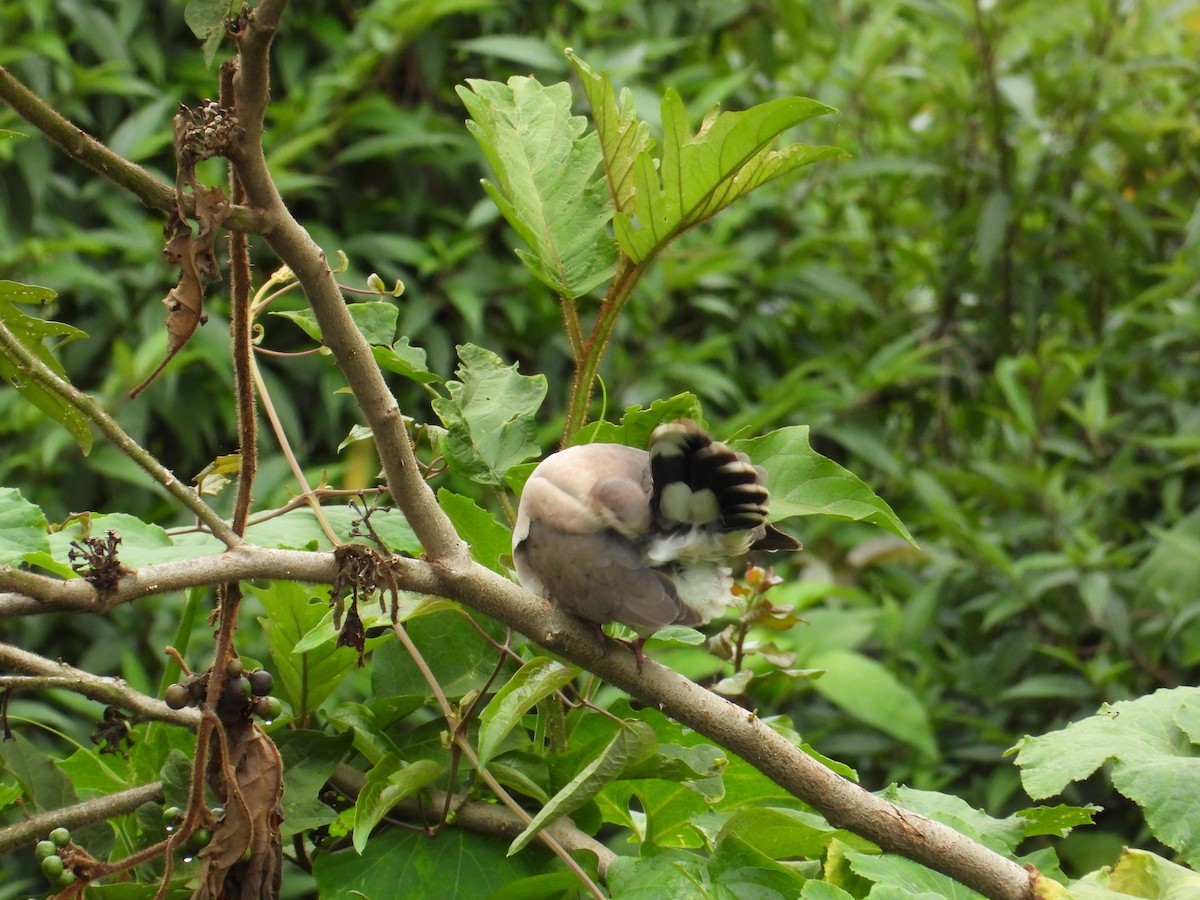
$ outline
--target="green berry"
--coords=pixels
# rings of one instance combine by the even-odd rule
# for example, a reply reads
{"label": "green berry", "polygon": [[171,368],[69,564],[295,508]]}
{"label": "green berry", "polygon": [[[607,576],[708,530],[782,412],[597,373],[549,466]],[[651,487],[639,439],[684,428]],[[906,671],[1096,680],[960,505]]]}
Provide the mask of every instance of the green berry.
{"label": "green berry", "polygon": [[69,830],[63,827],[59,827],[52,830],[49,834],[49,839],[54,842],[57,846],[61,847],[67,845],[71,840],[71,835]]}
{"label": "green berry", "polygon": [[69,870],[63,872],[58,879],[58,887],[65,888],[76,881],[76,876],[74,872]]}
{"label": "green berry", "polygon": [[234,678],[239,677],[244,674],[245,669],[244,665],[239,658],[231,658],[227,664],[226,671],[228,678]]}
{"label": "green berry", "polygon": [[182,816],[182,811],[180,807],[176,806],[171,806],[163,809],[162,816],[163,825],[170,825],[176,823]]}
{"label": "green berry", "polygon": [[49,840],[42,840],[35,846],[35,856],[39,861],[57,853],[58,845]]}
{"label": "green berry", "polygon": [[57,879],[64,873],[65,867],[62,859],[57,855],[51,855],[43,858],[40,864],[41,870],[46,877],[51,880]]}
{"label": "green berry", "polygon": [[278,698],[270,696],[264,696],[256,699],[253,709],[253,712],[265,720],[272,721],[282,713],[282,703]]}
{"label": "green berry", "polygon": [[191,836],[188,842],[191,847],[198,849],[205,847],[211,842],[211,833],[208,829],[202,828],[198,828]]}
{"label": "green berry", "polygon": [[214,819],[219,820],[223,819],[226,813],[225,807],[216,806],[211,809],[210,813]]}

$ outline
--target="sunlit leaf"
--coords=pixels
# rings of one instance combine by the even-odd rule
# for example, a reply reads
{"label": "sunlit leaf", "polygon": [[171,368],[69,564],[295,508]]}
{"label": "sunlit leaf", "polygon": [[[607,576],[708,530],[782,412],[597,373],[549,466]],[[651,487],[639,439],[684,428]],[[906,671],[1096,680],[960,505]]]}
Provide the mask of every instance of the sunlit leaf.
{"label": "sunlit leaf", "polygon": [[808,426],[789,426],[754,439],[734,441],[730,446],[749,455],[753,461],[768,471],[772,519],[781,520],[794,516],[825,515],[872,523],[889,531],[916,546],[915,540],[887,503],[879,497],[856,475],[810,448]]}
{"label": "sunlit leaf", "polygon": [[797,97],[775,99],[741,112],[710,112],[695,135],[691,132],[683,102],[673,89],[666,90],[660,112],[664,134],[660,160],[654,158],[644,125],[635,121],[630,95],[623,93],[618,107],[607,75],[598,75],[574,54],[568,54],[585,86],[599,129],[609,184],[619,209],[612,223],[622,251],[637,263],[652,258],[670,241],[768,181],[811,163],[847,155],[836,147],[791,144],[778,151],[770,148],[785,130],[834,110],[816,101]]}
{"label": "sunlit leaf", "polygon": [[490,485],[502,485],[504,470],[539,453],[540,449],[535,440],[535,416],[548,389],[545,376],[521,376],[515,364],[507,367],[494,353],[471,344],[458,346],[461,363],[455,372],[461,380],[446,382],[450,397],[433,399],[432,406],[447,430],[441,449],[451,467],[477,482]]}
{"label": "sunlit leaf", "polygon": [[571,90],[565,82],[546,87],[531,77],[513,76],[506,84],[468,79],[469,90],[460,86],[456,89],[472,118],[466,125],[483,149],[497,183],[485,181],[483,186],[509,222],[534,252],[517,251],[532,273],[561,296],[578,297],[612,276],[617,250],[607,228],[613,212],[604,179],[595,174],[601,158],[597,134],[586,131],[587,119],[571,114]]}

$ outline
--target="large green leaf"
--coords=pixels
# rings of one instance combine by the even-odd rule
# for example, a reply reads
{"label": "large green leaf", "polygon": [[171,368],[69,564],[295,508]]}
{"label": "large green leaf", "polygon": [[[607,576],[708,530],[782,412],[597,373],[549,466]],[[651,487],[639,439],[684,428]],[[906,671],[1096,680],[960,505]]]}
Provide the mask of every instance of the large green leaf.
{"label": "large green leaf", "polygon": [[1200,866],[1200,818],[1196,814],[1200,778],[1200,687],[1162,689],[1148,696],[1102,706],[1098,714],[1041,737],[1025,737],[1018,745],[1017,761],[1025,790],[1036,800],[1060,793],[1069,783],[1086,779],[1105,762],[1112,762],[1112,782],[1119,792],[1141,806],[1153,836],[1178,852],[1191,867]]}
{"label": "large green leaf", "polygon": [[584,84],[600,134],[610,189],[619,207],[612,224],[622,251],[638,264],[651,258],[673,239],[768,181],[816,161],[847,156],[837,147],[792,144],[778,151],[770,148],[785,130],[834,110],[816,101],[801,97],[779,98],[741,112],[710,112],[694,135],[690,131],[683,101],[673,89],[666,90],[660,110],[664,135],[661,159],[655,160],[644,127],[635,121],[630,95],[623,93],[619,108],[607,75],[594,73],[579,57],[568,54]]}
{"label": "large green leaf", "polygon": [[393,828],[376,835],[367,845],[360,857],[351,847],[332,854],[322,849],[313,856],[313,874],[320,897],[330,900],[347,900],[367,898],[420,898],[424,900],[458,900],[476,897],[485,898],[517,879],[533,875],[545,869],[542,854],[526,854],[506,859],[504,841],[493,836],[478,834],[457,828],[446,828],[432,841],[424,832]]}
{"label": "large green leaf", "polygon": [[523,715],[544,698],[571,681],[578,671],[546,657],[537,657],[523,665],[496,694],[484,709],[480,717],[479,750],[479,766],[485,766],[505,738],[518,723]]}
{"label": "large green leaf", "polygon": [[936,758],[938,752],[928,713],[915,694],[880,664],[856,652],[845,650],[832,650],[813,657],[806,661],[807,666],[825,670],[825,674],[812,682],[815,689],[831,702],[836,704],[849,713],[888,734],[913,746],[929,758]]}
{"label": "large green leaf", "polygon": [[[0,328],[6,341],[14,341],[56,374],[65,378],[64,369],[53,354],[54,348],[87,334],[71,325],[36,318],[23,313],[15,304],[46,304],[57,295],[47,288],[0,280]],[[64,426],[85,454],[91,450],[92,438],[87,418],[66,400],[31,379],[23,372],[24,364],[0,342],[0,375],[22,395],[41,411]]]}
{"label": "large green leaf", "polygon": [[432,760],[419,760],[406,764],[397,755],[389,753],[368,771],[364,786],[356,800],[353,831],[353,846],[361,854],[366,846],[372,830],[398,801],[415,793],[442,773],[444,766]]}
{"label": "large green leaf", "polygon": [[280,834],[285,837],[328,824],[336,818],[336,810],[319,798],[328,780],[351,747],[352,736],[349,732],[333,735],[312,729],[279,730],[271,735],[284,763],[283,821]]}
{"label": "large green leaf", "polygon": [[29,555],[39,552],[48,552],[50,546],[45,515],[40,508],[26,501],[16,488],[2,487],[0,491],[0,565],[19,566]]}
{"label": "large green leaf", "polygon": [[498,184],[484,181],[485,188],[508,221],[534,252],[517,251],[534,276],[565,297],[578,297],[612,276],[616,260],[616,246],[606,227],[613,214],[604,179],[595,175],[602,155],[596,133],[585,133],[587,119],[571,115],[571,90],[565,82],[546,87],[531,77],[514,76],[505,84],[469,78],[470,91],[460,86],[456,89],[472,118],[466,125],[484,151]]}
{"label": "large green leaf", "polygon": [[472,556],[479,563],[501,574],[506,572],[499,560],[511,551],[511,532],[490,513],[471,499],[444,489],[439,489],[437,496],[439,505],[450,519],[458,533],[469,545]]}
{"label": "large green leaf", "polygon": [[606,785],[620,776],[627,767],[635,765],[654,751],[657,741],[652,727],[641,721],[627,720],[624,725],[599,755],[581,769],[579,773],[542,808],[525,829],[512,843],[509,849],[510,855],[519,852],[548,824],[569,814],[594,797]]}
{"label": "large green leaf", "polygon": [[508,468],[538,454],[540,450],[535,440],[535,416],[547,392],[547,380],[543,375],[523,376],[516,371],[516,365],[505,366],[497,355],[472,344],[457,347],[461,363],[455,372],[462,381],[447,381],[449,398],[439,397],[432,401],[433,408],[448,430],[440,448],[450,466],[479,484],[503,485],[503,475]]}
{"label": "large green leaf", "polygon": [[733,448],[748,454],[754,462],[768,470],[772,518],[778,520],[794,516],[825,515],[870,522],[889,531],[916,546],[915,540],[887,503],[880,498],[856,475],[810,448],[808,426],[789,426],[753,439],[732,442]]}
{"label": "large green leaf", "polygon": [[319,623],[328,610],[327,595],[324,590],[308,588],[293,582],[276,581],[268,589],[246,584],[245,589],[259,599],[268,614],[257,620],[265,632],[273,663],[274,674],[281,693],[300,719],[317,708],[337,687],[342,677],[357,665],[357,654],[349,647],[324,647],[305,653],[294,652],[299,640]]}

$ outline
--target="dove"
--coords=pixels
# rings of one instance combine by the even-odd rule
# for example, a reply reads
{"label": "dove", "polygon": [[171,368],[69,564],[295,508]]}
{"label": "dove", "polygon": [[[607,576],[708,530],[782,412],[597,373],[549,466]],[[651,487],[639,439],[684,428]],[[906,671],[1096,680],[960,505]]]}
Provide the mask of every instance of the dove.
{"label": "dove", "polygon": [[533,471],[522,492],[513,534],[512,552],[518,579],[524,587],[597,628],[612,621],[628,626],[639,635],[631,645],[640,669],[644,640],[671,623],[696,627],[719,615],[729,602],[733,579],[726,561],[752,550],[799,550],[800,542],[769,524],[766,472],[688,420],[659,425],[650,436],[648,450],[612,443],[593,443],[566,448],[547,457]]}

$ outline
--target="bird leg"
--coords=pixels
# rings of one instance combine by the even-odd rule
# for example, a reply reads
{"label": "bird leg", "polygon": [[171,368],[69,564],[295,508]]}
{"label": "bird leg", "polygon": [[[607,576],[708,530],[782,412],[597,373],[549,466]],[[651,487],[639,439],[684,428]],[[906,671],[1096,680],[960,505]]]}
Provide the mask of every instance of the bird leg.
{"label": "bird leg", "polygon": [[634,640],[613,639],[626,646],[630,649],[634,656],[638,673],[642,674],[643,667],[645,659],[643,648],[648,636],[641,636]]}

